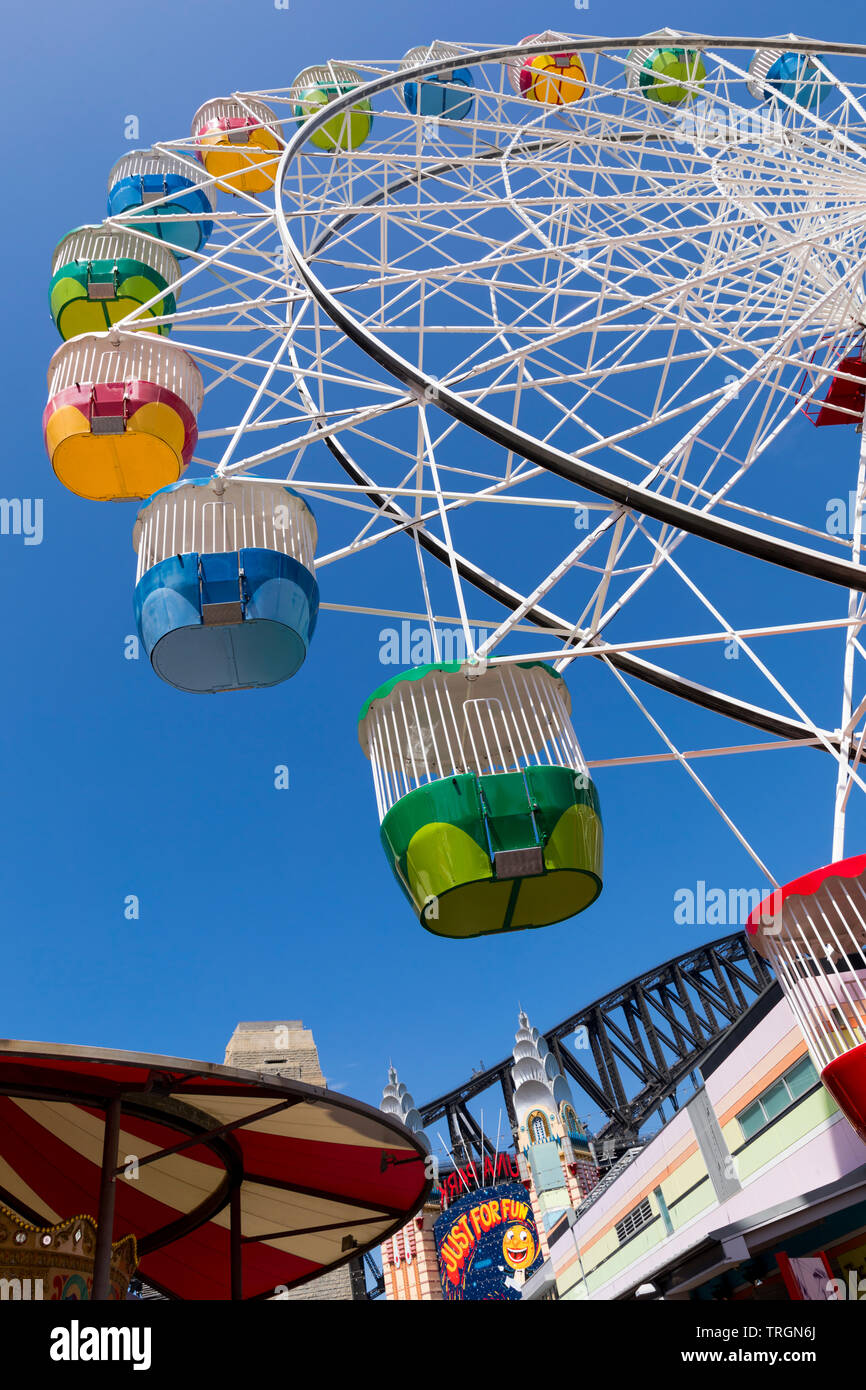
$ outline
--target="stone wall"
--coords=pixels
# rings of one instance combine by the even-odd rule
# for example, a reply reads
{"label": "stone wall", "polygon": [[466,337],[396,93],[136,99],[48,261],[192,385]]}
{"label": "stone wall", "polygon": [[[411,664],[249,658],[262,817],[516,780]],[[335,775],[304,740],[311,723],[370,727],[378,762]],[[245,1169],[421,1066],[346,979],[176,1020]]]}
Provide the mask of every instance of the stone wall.
{"label": "stone wall", "polygon": [[272,1072],[319,1086],[325,1084],[312,1031],[304,1028],[301,1021],[239,1022],[227,1046],[225,1056],[225,1065],[260,1072]]}

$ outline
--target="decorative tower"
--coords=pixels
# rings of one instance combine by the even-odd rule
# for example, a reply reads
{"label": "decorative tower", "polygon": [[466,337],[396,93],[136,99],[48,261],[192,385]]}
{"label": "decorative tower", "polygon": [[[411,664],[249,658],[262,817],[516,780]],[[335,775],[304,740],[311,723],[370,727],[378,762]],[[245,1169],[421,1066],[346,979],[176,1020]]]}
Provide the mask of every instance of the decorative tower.
{"label": "decorative tower", "polygon": [[[443,1301],[434,1233],[434,1223],[441,1212],[437,1193],[410,1222],[380,1246],[386,1297],[390,1301]],[[380,1109],[396,1118],[426,1143],[421,1117],[405,1084],[399,1082],[396,1070],[391,1065],[388,1075],[388,1083],[384,1089]]]}
{"label": "decorative tower", "polygon": [[557,1061],[544,1039],[521,1010],[513,1054],[514,1107],[517,1121],[516,1144],[530,1184],[530,1194],[545,1258],[549,1255],[546,1233],[567,1208],[577,1207],[598,1180],[598,1173],[592,1161],[586,1132],[577,1117],[569,1085]]}

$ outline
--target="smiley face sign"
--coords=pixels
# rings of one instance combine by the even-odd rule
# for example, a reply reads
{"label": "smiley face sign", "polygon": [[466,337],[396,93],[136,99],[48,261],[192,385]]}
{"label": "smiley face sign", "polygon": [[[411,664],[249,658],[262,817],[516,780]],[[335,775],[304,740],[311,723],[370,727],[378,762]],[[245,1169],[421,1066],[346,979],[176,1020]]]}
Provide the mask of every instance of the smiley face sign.
{"label": "smiley face sign", "polygon": [[446,1207],[434,1227],[444,1298],[448,1301],[481,1300],[507,1300],[520,1298],[523,1282],[541,1263],[541,1246],[531,1205],[525,1186],[517,1182],[473,1189]]}
{"label": "smiley face sign", "polygon": [[537,1250],[536,1242],[532,1232],[528,1226],[522,1222],[508,1227],[503,1236],[502,1245],[503,1256],[508,1265],[515,1270],[526,1270],[533,1264]]}

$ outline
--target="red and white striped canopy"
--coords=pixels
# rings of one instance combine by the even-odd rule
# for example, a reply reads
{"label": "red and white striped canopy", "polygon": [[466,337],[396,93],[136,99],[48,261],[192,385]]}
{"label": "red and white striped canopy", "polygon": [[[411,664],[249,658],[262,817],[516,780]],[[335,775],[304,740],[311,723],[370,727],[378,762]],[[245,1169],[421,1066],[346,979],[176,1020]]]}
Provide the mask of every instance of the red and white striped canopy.
{"label": "red and white striped canopy", "polygon": [[141,1275],[167,1294],[186,1299],[218,1300],[231,1298],[230,1208],[233,1192],[239,1194],[241,1288],[244,1299],[266,1296],[278,1287],[300,1284],[376,1245],[406,1223],[431,1190],[423,1147],[405,1127],[378,1110],[330,1091],[278,1076],[166,1057],[0,1039],[0,1200],[36,1225],[50,1225],[79,1214],[97,1215],[107,1105],[120,1096],[121,1114],[114,1239],[132,1232],[138,1241]]}

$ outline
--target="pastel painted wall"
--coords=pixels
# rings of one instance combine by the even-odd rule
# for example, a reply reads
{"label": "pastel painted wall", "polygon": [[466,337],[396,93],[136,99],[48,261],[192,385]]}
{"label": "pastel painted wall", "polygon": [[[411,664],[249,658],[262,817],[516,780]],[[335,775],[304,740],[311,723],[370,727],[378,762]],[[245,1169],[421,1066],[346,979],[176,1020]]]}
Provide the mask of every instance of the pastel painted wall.
{"label": "pastel painted wall", "polygon": [[[786,1001],[780,999],[708,1078],[704,1091],[717,1118],[727,1152],[722,1155],[729,1194],[723,1201],[705,1162],[690,1114],[682,1108],[572,1227],[554,1240],[551,1255],[560,1298],[611,1298],[653,1278],[653,1273],[698,1245],[710,1233],[806,1192],[827,1185],[866,1163],[866,1149],[822,1086],[809,1091],[749,1141],[736,1117],[805,1054],[805,1046]],[[621,1242],[615,1227],[644,1200],[649,1202],[652,1220]],[[657,1198],[659,1190],[672,1228],[670,1234]]]}

